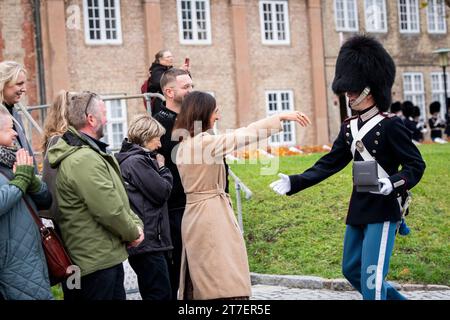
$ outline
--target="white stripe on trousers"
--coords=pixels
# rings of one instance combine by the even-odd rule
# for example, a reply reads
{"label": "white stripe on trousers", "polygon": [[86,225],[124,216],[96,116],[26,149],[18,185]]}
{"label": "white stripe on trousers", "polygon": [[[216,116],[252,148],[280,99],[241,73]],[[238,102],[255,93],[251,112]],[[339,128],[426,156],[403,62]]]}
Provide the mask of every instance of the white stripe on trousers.
{"label": "white stripe on trousers", "polygon": [[377,266],[376,281],[376,285],[375,300],[381,300],[381,289],[384,278],[383,275],[384,264],[387,244],[388,235],[389,235],[390,222],[386,221],[383,225],[383,229],[381,239],[379,250],[379,254]]}

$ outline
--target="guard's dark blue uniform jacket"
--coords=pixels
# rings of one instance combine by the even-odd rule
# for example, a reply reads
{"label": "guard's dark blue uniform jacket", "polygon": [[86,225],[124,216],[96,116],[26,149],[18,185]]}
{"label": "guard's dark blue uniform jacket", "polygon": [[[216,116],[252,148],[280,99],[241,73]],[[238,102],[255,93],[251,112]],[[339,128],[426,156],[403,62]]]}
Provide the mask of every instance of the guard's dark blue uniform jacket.
{"label": "guard's dark blue uniform jacket", "polygon": [[[354,186],[350,201],[346,224],[355,225],[378,223],[389,221],[395,222],[401,220],[401,212],[397,199],[400,195],[404,196],[407,190],[411,189],[420,181],[425,169],[425,164],[417,147],[412,143],[410,131],[404,125],[401,119],[392,114],[380,113],[386,117],[364,136],[362,140],[365,147],[387,173],[394,188],[391,194],[386,196],[377,194],[356,192]],[[291,190],[287,195],[291,195],[318,183],[343,169],[351,160],[360,161],[364,160],[356,149],[354,160],[350,147],[353,140],[350,127],[350,121],[358,116],[358,130],[362,127],[366,122],[379,113],[376,106],[363,111],[360,115],[346,119],[342,125],[339,134],[334,143],[331,151],[320,159],[310,168],[301,174],[290,176]],[[402,169],[399,171],[400,164]]]}

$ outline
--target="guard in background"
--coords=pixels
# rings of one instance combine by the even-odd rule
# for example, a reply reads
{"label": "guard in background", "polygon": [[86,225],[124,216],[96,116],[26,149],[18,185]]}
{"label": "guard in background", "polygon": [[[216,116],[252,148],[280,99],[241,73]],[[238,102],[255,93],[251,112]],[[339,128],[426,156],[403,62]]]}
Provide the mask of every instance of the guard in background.
{"label": "guard in background", "polygon": [[429,124],[431,132],[431,137],[432,141],[438,143],[443,144],[447,143],[447,141],[443,139],[443,132],[446,127],[446,124],[444,119],[440,116],[440,112],[441,104],[439,101],[434,101],[429,105],[431,117],[429,119]]}
{"label": "guard in background", "polygon": [[337,60],[335,76],[332,87],[336,94],[347,94],[350,106],[357,115],[345,120],[330,152],[317,161],[313,166],[301,174],[288,176],[279,173],[281,179],[270,184],[276,193],[291,195],[316,184],[345,168],[350,161],[360,161],[375,160],[378,164],[378,176],[381,187],[378,193],[358,192],[353,187],[346,223],[346,229],[342,267],[343,273],[355,289],[361,293],[364,299],[406,299],[384,279],[387,275],[397,229],[407,208],[407,192],[419,182],[425,170],[425,164],[417,147],[412,143],[410,131],[405,127],[401,119],[393,114],[386,113],[391,104],[391,90],[395,77],[395,63],[379,42],[372,38],[364,36],[355,36],[347,41],[341,49]]}

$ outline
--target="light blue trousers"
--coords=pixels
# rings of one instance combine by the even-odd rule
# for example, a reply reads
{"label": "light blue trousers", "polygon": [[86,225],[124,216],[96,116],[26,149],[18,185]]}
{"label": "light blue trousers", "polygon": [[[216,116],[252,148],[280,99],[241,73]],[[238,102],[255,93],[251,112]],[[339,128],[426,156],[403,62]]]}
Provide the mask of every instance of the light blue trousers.
{"label": "light blue trousers", "polygon": [[395,239],[397,223],[388,221],[383,223],[370,224],[361,226],[355,226],[347,225],[344,241],[343,259],[342,266],[343,275],[352,285],[357,290],[362,294],[364,300],[406,300],[406,298],[401,294],[385,280],[389,267],[390,258],[392,253]]}

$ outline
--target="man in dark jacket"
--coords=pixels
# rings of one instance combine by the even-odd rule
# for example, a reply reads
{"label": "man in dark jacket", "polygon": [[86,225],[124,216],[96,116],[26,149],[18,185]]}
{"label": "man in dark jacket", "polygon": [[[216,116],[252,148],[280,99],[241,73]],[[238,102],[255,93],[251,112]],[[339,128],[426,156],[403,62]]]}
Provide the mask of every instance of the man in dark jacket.
{"label": "man in dark jacket", "polygon": [[391,103],[391,90],[395,77],[395,64],[390,56],[378,41],[372,38],[363,36],[352,37],[342,46],[337,60],[335,77],[333,83],[333,91],[338,94],[345,92],[349,99],[350,106],[358,115],[345,120],[330,152],[317,161],[315,165],[301,174],[288,176],[280,174],[281,179],[271,184],[274,191],[280,194],[292,195],[316,184],[345,168],[350,161],[370,161],[377,166],[379,190],[374,193],[368,192],[360,192],[354,187],[352,193],[346,222],[347,226],[344,242],[343,267],[343,274],[355,288],[362,294],[364,299],[405,299],[398,291],[385,281],[393,248],[396,232],[406,208],[405,202],[408,190],[412,188],[420,181],[425,169],[425,164],[418,149],[411,141],[411,134],[403,124],[402,120],[393,114],[385,113]]}
{"label": "man in dark jacket", "polygon": [[193,88],[192,80],[188,72],[180,69],[172,68],[164,74],[161,80],[161,84],[166,100],[165,105],[160,112],[153,117],[162,124],[166,131],[161,138],[161,147],[159,151],[165,158],[167,166],[171,172],[173,177],[173,188],[168,203],[170,225],[172,242],[174,248],[171,254],[168,258],[173,301],[177,299],[177,293],[179,285],[182,246],[181,233],[181,223],[186,204],[186,198],[176,164],[174,163],[175,155],[172,159],[172,153],[175,154],[174,150],[179,142],[172,139],[172,132],[176,118],[181,109],[182,100]]}
{"label": "man in dark jacket", "polygon": [[167,262],[164,254],[173,249],[170,234],[170,229],[167,202],[171,193],[173,180],[169,169],[164,166],[164,157],[155,154],[155,150],[161,146],[160,137],[164,134],[165,130],[159,123],[147,114],[136,116],[130,125],[128,132],[128,139],[124,140],[120,151],[116,156],[120,165],[122,176],[125,182],[131,208],[144,223],[144,241],[137,247],[128,249],[129,255],[129,263],[137,275],[140,293],[143,300],[170,300],[172,296]]}

